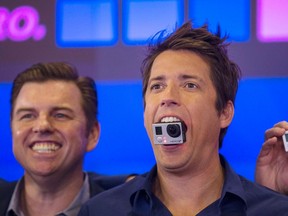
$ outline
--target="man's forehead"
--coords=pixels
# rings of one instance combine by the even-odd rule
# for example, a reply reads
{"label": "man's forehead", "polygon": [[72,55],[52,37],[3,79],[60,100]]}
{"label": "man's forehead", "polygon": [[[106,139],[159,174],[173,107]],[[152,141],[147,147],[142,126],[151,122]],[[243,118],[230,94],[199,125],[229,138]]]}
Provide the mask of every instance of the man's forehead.
{"label": "man's forehead", "polygon": [[76,88],[76,84],[72,81],[66,80],[48,79],[50,80],[40,81],[29,81],[24,83],[21,89],[26,86],[35,86],[52,85],[57,85],[61,86],[59,85],[66,86],[75,86]]}
{"label": "man's forehead", "polygon": [[75,102],[79,103],[78,99],[81,100],[81,93],[79,89],[76,84],[72,82],[61,81],[51,80],[53,81],[41,82],[28,82],[23,85],[16,99],[16,104],[20,101],[25,104],[26,103],[30,103],[31,101],[35,103],[39,102],[43,103],[47,102],[48,104],[51,103],[55,102],[56,104],[61,102],[66,103],[75,103]]}
{"label": "man's forehead", "polygon": [[39,91],[47,92],[47,94],[59,91],[62,93],[66,91],[69,93],[71,90],[76,91],[78,90],[80,92],[79,88],[78,87],[75,83],[71,81],[55,80],[47,80],[49,81],[39,82],[33,81],[24,83],[19,92],[19,94],[24,93],[22,92],[27,93],[34,92],[37,94],[38,90]]}

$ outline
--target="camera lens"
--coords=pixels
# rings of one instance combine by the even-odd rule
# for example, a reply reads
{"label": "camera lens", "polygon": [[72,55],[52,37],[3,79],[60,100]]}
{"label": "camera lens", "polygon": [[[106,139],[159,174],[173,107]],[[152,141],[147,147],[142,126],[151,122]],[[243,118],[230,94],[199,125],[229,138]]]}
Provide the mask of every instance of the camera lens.
{"label": "camera lens", "polygon": [[180,125],[176,124],[171,124],[167,125],[167,131],[168,135],[175,138],[175,137],[179,137],[181,134]]}

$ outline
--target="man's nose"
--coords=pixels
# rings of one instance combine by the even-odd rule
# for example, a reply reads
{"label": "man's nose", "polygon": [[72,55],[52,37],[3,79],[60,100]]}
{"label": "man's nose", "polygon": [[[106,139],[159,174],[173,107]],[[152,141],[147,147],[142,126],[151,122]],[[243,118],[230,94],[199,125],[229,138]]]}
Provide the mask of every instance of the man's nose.
{"label": "man's nose", "polygon": [[33,132],[36,133],[48,133],[53,131],[53,127],[52,126],[51,121],[48,116],[44,115],[46,116],[40,116],[37,118],[33,127]]}
{"label": "man's nose", "polygon": [[178,89],[173,86],[168,86],[170,87],[166,87],[166,88],[163,92],[161,103],[161,106],[173,106],[177,105],[176,106],[180,104],[180,95]]}

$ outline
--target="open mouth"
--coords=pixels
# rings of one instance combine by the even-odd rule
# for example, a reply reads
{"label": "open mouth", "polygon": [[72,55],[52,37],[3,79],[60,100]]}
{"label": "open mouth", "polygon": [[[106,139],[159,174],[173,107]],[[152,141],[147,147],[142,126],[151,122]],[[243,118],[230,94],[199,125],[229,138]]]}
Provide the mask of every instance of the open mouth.
{"label": "open mouth", "polygon": [[62,147],[60,146],[62,145],[57,144],[59,143],[51,142],[35,142],[31,147],[32,150],[38,153],[50,153],[55,152]]}
{"label": "open mouth", "polygon": [[161,123],[176,122],[180,122],[181,120],[179,118],[170,116],[171,117],[165,117],[160,120]]}

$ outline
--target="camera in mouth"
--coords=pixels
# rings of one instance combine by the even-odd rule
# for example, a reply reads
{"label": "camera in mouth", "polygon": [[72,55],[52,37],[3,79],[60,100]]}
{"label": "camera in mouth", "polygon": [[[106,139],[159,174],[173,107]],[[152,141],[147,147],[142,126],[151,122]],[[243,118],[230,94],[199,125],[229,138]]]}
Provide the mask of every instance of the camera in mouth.
{"label": "camera in mouth", "polygon": [[187,128],[184,122],[179,122],[181,121],[177,122],[172,122],[156,123],[152,125],[153,127],[154,143],[157,144],[165,144],[163,145],[170,144],[181,144],[185,142],[186,140],[186,134]]}

